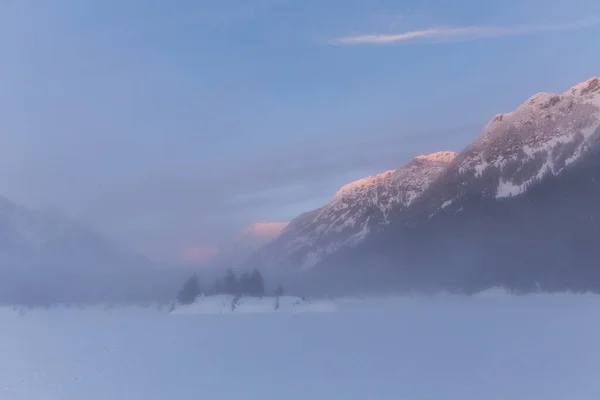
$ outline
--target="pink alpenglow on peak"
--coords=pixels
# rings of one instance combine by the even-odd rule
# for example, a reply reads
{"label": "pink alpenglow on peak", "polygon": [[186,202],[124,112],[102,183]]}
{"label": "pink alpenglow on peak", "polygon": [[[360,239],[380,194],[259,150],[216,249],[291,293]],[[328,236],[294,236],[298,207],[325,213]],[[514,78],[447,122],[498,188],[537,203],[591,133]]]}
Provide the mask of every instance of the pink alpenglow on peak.
{"label": "pink alpenglow on peak", "polygon": [[439,152],[438,152],[426,155],[420,155],[416,157],[416,159],[429,161],[436,162],[448,163],[450,162],[456,157],[457,153],[450,151],[441,151]]}
{"label": "pink alpenglow on peak", "polygon": [[[448,164],[456,157],[457,153],[450,151],[442,151],[426,155],[420,155],[416,157],[404,166],[395,170],[391,170],[375,175],[356,180],[341,187],[335,195],[332,201],[339,200],[351,196],[359,196],[363,195],[365,191],[370,191],[378,185],[384,185],[388,184],[394,186],[400,185],[406,181],[407,171],[410,171],[411,178],[415,170],[426,172],[428,171],[427,167],[422,165],[423,163],[428,164]],[[418,159],[419,166],[413,161]]]}
{"label": "pink alpenglow on peak", "polygon": [[279,237],[283,230],[288,226],[289,222],[258,222],[248,226],[236,234],[234,240],[222,249],[219,255],[220,260],[225,264],[229,266],[240,266],[244,264],[249,256],[263,246]]}
{"label": "pink alpenglow on peak", "polygon": [[305,269],[313,267],[326,255],[334,253],[344,247],[354,246],[362,241],[373,231],[378,231],[384,226],[390,224],[396,213],[409,207],[447,167],[457,154],[450,151],[442,151],[437,153],[415,157],[398,169],[360,179],[345,185],[337,192],[329,203],[318,209],[300,216],[276,239],[266,249],[267,258],[279,265],[296,264]]}
{"label": "pink alpenglow on peak", "polygon": [[586,81],[572,87],[567,93],[574,95],[586,95],[594,93],[600,93],[600,77],[594,77]]}
{"label": "pink alpenglow on peak", "polygon": [[243,237],[250,236],[259,237],[265,239],[272,239],[276,237],[280,234],[282,230],[286,228],[289,222],[259,222],[251,225],[246,228],[239,233],[237,237]]}
{"label": "pink alpenglow on peak", "polygon": [[390,177],[394,172],[394,170],[390,170],[379,174],[359,179],[355,181],[349,183],[341,187],[336,193],[333,198],[334,200],[342,198],[348,195],[354,195],[358,191],[368,189],[390,178]]}

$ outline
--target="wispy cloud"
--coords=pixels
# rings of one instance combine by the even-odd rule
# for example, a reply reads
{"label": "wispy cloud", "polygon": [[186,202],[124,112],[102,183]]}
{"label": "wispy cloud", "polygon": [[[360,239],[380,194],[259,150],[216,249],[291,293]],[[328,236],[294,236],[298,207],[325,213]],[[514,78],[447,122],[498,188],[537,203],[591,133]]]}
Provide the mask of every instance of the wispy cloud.
{"label": "wispy cloud", "polygon": [[409,31],[395,34],[369,34],[339,37],[331,41],[332,44],[345,45],[376,44],[390,44],[406,42],[413,42],[418,43],[426,41],[454,41],[477,40],[511,36],[529,35],[550,32],[570,31],[584,29],[600,25],[600,17],[593,17],[564,23],[550,24],[535,24],[504,26],[477,26],[455,27],[440,27]]}

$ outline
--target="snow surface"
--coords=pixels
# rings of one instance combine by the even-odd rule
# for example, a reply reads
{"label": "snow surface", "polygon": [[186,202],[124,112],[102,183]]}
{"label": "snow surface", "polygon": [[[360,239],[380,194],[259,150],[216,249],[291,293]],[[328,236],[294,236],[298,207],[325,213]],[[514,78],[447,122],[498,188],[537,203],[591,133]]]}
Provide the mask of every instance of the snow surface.
{"label": "snow surface", "polygon": [[263,313],[292,313],[315,312],[332,312],[336,310],[336,304],[330,301],[324,300],[303,300],[299,297],[287,296],[282,296],[278,299],[274,297],[265,297],[261,298],[253,297],[242,297],[234,303],[234,296],[228,295],[219,295],[198,298],[194,304],[179,306],[171,313],[176,315],[201,314]]}
{"label": "snow surface", "polygon": [[504,181],[503,179],[500,179],[497,190],[496,198],[503,198],[515,196],[523,192],[524,186],[515,185],[511,182]]}
{"label": "snow surface", "polygon": [[453,201],[452,199],[446,201],[441,205],[441,209],[443,209],[451,205]]}
{"label": "snow surface", "polygon": [[337,313],[285,313],[221,315],[169,315],[166,311],[139,308],[107,309],[102,308],[34,310],[21,315],[10,308],[0,309],[0,400],[91,400],[238,399],[333,400],[597,400],[600,396],[600,345],[600,297],[592,295],[541,295],[510,297],[500,290],[491,290],[471,298],[450,296],[339,300]]}

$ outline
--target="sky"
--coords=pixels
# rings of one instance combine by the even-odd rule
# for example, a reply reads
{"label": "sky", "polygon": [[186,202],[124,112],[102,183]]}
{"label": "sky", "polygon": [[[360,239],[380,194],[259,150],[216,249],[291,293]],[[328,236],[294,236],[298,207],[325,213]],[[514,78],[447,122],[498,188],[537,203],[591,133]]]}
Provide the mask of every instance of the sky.
{"label": "sky", "polygon": [[416,1],[354,0],[181,0],[173,3],[160,0],[2,0],[0,10],[0,194],[23,205],[52,210],[80,220],[152,259],[176,260],[187,254],[206,254],[250,223],[287,220],[323,204],[346,182],[398,167],[415,155],[444,150],[461,150],[477,136],[480,129],[494,114],[511,111],[538,91],[562,92],[577,83],[600,74],[600,4],[595,0]]}

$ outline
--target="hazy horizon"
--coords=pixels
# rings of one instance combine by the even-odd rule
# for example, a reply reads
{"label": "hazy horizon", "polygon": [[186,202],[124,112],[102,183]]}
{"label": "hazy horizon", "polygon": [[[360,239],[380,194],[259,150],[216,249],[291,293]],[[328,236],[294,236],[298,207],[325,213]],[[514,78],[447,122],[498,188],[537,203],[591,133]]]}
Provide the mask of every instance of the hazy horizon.
{"label": "hazy horizon", "polygon": [[11,1],[0,4],[0,29],[6,60],[0,65],[2,133],[0,137],[0,196],[30,207],[51,209],[82,221],[137,252],[157,260],[180,261],[190,254],[202,256],[253,222],[288,221],[304,211],[323,205],[344,183],[398,167],[415,155],[444,150],[460,151],[478,135],[480,128],[496,113],[512,110],[535,92],[560,92],[599,73],[600,57],[593,50],[600,27],[600,3],[589,0],[567,2],[532,0],[485,4],[471,0],[450,7],[444,2],[353,1],[299,2],[273,0],[214,2],[107,1],[103,2],[64,0],[51,2]]}

